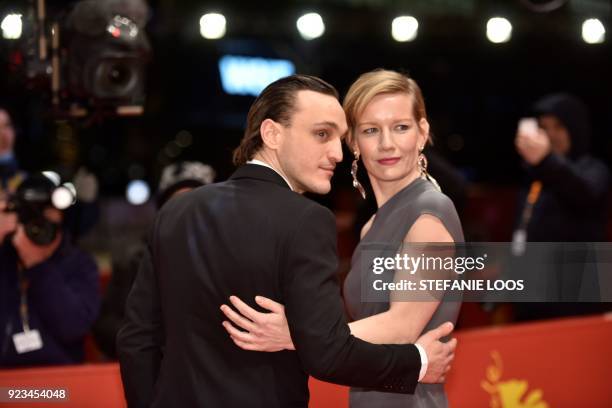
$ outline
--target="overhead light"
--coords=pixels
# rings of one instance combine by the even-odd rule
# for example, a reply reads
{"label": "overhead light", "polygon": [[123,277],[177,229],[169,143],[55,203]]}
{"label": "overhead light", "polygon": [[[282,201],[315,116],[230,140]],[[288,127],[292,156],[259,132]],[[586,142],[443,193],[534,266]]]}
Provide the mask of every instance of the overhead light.
{"label": "overhead light", "polygon": [[4,17],[0,25],[2,32],[3,38],[8,39],[19,39],[22,34],[22,14],[9,14]]}
{"label": "overhead light", "polygon": [[203,37],[207,39],[220,39],[225,35],[226,31],[226,18],[222,14],[214,13],[209,13],[202,16],[200,20],[200,32]]}
{"label": "overhead light", "polygon": [[506,19],[501,17],[495,17],[490,19],[487,23],[487,37],[491,42],[496,43],[504,43],[509,41],[511,37],[512,31],[512,26],[510,22]]}
{"label": "overhead light", "polygon": [[417,19],[411,16],[402,16],[395,18],[392,22],[392,36],[396,41],[401,42],[406,42],[411,41],[415,39],[417,35],[419,25]]}
{"label": "overhead light", "polygon": [[602,23],[599,19],[589,19],[585,20],[582,26],[582,37],[585,42],[589,44],[599,44],[605,42],[605,36],[606,30]]}
{"label": "overhead light", "polygon": [[319,14],[315,13],[309,13],[302,16],[298,19],[296,23],[298,31],[303,38],[307,40],[311,40],[322,36],[325,30],[325,26],[322,18]]}
{"label": "overhead light", "polygon": [[133,205],[141,205],[145,203],[149,200],[150,196],[150,190],[149,186],[145,181],[141,180],[132,180],[128,185],[126,191],[126,198],[129,203]]}

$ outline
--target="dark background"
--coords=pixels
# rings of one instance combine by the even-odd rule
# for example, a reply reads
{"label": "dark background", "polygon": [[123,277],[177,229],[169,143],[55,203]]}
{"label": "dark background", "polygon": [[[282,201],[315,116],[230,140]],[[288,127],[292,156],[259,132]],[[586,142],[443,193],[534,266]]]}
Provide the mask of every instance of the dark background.
{"label": "dark background", "polygon": [[[528,112],[530,104],[548,92],[569,91],[586,100],[593,117],[593,154],[612,164],[612,51],[609,32],[605,44],[587,45],[581,38],[581,24],[587,18],[596,17],[609,27],[612,7],[608,0],[568,0],[557,10],[542,14],[527,6],[528,0],[432,0],[410,1],[376,0],[285,1],[182,1],[150,0],[151,14],[146,28],[154,53],[148,69],[146,111],[142,117],[60,122],[49,116],[49,93],[26,82],[19,63],[15,60],[16,42],[0,40],[0,103],[10,106],[19,129],[17,151],[21,164],[30,171],[59,164],[74,169],[84,164],[99,177],[102,197],[121,197],[130,178],[143,178],[155,186],[162,164],[178,159],[197,159],[214,166],[221,181],[232,173],[231,152],[241,139],[246,113],[254,98],[226,95],[221,88],[217,62],[224,53],[291,59],[299,72],[320,76],[335,85],[343,95],[352,81],[365,71],[380,67],[407,72],[422,86],[436,147],[477,189],[513,188],[521,183],[522,171],[513,143],[517,120]],[[326,23],[326,32],[320,39],[303,41],[295,27],[296,18],[307,11],[318,11]],[[199,16],[210,11],[222,12],[227,18],[227,35],[221,40],[205,40],[199,34]],[[390,36],[391,19],[405,13],[419,19],[419,34],[414,42],[396,43]],[[485,28],[488,18],[503,15],[514,24],[511,42],[495,45],[486,39]],[[348,151],[335,177],[335,189],[350,188]],[[49,1],[49,17],[63,18],[74,2]],[[1,1],[0,12],[25,9],[27,2]],[[178,148],[174,140],[180,131],[191,134],[192,144]],[[531,0],[537,5],[551,2]]]}

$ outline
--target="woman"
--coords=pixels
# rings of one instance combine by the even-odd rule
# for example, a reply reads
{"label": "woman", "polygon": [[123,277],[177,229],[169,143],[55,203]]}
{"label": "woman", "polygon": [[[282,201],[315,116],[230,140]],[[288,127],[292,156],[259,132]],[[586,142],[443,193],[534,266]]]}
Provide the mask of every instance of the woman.
{"label": "woman", "polygon": [[[349,129],[347,143],[354,155],[352,171],[354,185],[364,196],[365,192],[355,175],[360,158],[367,171],[377,203],[378,210],[361,230],[361,240],[352,257],[352,267],[344,284],[344,293],[347,309],[354,322],[349,324],[352,334],[368,342],[381,344],[414,342],[421,333],[436,327],[446,321],[456,322],[460,303],[435,301],[421,302],[408,302],[393,298],[386,302],[367,303],[361,301],[361,265],[370,265],[362,260],[372,256],[367,244],[386,243],[463,242],[463,235],[459,219],[451,200],[440,192],[437,184],[426,172],[427,162],[422,152],[426,144],[431,142],[423,97],[418,85],[411,79],[395,71],[377,70],[360,76],[348,91],[344,103]],[[252,332],[247,336],[238,331],[227,321],[224,325],[237,345],[246,349],[268,351],[293,348],[281,305],[265,298],[258,298],[257,303],[274,313],[253,331],[253,324],[224,306],[223,311],[235,324]],[[356,388],[350,390],[350,407],[440,407],[448,405],[442,384],[418,384],[414,395],[388,393]],[[258,313],[234,297],[231,302],[247,317]],[[259,342],[252,340],[259,336]]]}

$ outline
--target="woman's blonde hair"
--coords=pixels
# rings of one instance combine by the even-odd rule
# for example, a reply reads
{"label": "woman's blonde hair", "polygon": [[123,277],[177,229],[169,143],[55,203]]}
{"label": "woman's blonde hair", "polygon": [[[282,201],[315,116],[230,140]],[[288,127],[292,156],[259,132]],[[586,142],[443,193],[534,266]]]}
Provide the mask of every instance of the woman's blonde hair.
{"label": "woman's blonde hair", "polygon": [[[413,113],[418,126],[421,119],[427,119],[425,104],[420,87],[414,80],[403,74],[390,70],[378,69],[363,74],[352,84],[346,95],[343,105],[346,114],[349,130],[346,140],[347,145],[351,148],[354,141],[354,134],[357,123],[357,119],[373,98],[381,94],[405,93],[409,95],[413,98]],[[431,143],[431,139],[428,134],[428,143]]]}

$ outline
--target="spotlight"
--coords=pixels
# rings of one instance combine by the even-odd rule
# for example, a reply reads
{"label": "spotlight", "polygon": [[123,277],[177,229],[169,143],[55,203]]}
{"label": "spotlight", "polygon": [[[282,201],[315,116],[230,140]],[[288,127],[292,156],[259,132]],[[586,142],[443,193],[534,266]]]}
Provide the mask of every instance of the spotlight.
{"label": "spotlight", "polygon": [[141,180],[132,180],[128,185],[126,191],[126,197],[128,202],[133,205],[140,205],[145,203],[149,200],[150,196],[150,189],[148,185],[145,181]]}
{"label": "spotlight", "polygon": [[225,35],[226,31],[226,18],[222,14],[214,13],[209,13],[202,16],[200,20],[200,32],[202,36],[207,39],[220,39]]}
{"label": "spotlight", "polygon": [[511,37],[512,29],[512,25],[507,19],[499,17],[489,19],[487,23],[487,37],[491,42],[496,43],[504,43],[509,41]]}
{"label": "spotlight", "polygon": [[3,38],[15,40],[20,38],[22,34],[22,14],[9,14],[4,17],[0,26],[2,33]]}
{"label": "spotlight", "polygon": [[589,44],[599,44],[604,42],[605,38],[605,34],[606,30],[602,23],[599,19],[589,19],[585,20],[582,26],[582,37],[585,42]]}
{"label": "spotlight", "polygon": [[309,13],[302,16],[297,20],[296,25],[299,32],[302,37],[306,40],[311,40],[322,36],[325,30],[325,26],[322,18],[319,14],[315,13]]}
{"label": "spotlight", "polygon": [[396,41],[401,42],[406,42],[414,40],[416,38],[418,30],[418,23],[417,19],[411,16],[402,16],[395,18],[392,22],[392,36]]}

